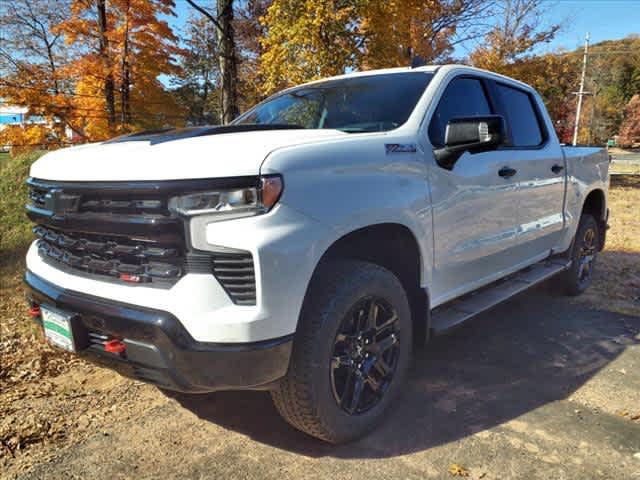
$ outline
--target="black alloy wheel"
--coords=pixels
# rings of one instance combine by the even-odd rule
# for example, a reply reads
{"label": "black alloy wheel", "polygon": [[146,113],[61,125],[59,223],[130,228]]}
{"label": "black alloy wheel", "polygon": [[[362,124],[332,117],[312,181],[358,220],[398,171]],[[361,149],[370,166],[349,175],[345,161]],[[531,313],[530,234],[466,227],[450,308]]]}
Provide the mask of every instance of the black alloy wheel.
{"label": "black alloy wheel", "polygon": [[587,289],[593,280],[594,269],[598,253],[601,248],[599,230],[599,224],[591,214],[582,214],[574,239],[572,247],[566,252],[570,255],[571,263],[568,269],[562,272],[554,281],[556,287],[564,293],[571,296],[579,295]]}
{"label": "black alloy wheel", "polygon": [[314,437],[336,444],[347,442],[362,436],[388,418],[387,412],[404,389],[411,358],[413,328],[411,310],[408,297],[401,281],[394,273],[380,265],[353,259],[334,259],[321,264],[310,283],[295,335],[287,374],[274,385],[271,395],[278,411],[289,424]]}
{"label": "black alloy wheel", "polygon": [[597,251],[597,232],[592,228],[588,228],[582,233],[582,237],[578,246],[578,251],[576,260],[578,264],[578,281],[580,285],[586,287],[590,283],[593,272],[593,268]]}
{"label": "black alloy wheel", "polygon": [[378,404],[388,389],[397,368],[400,351],[400,323],[398,314],[388,302],[380,297],[365,297],[356,303],[344,318],[334,341],[333,355],[330,361],[331,386],[334,398],[340,408],[351,415],[358,415],[366,412]]}

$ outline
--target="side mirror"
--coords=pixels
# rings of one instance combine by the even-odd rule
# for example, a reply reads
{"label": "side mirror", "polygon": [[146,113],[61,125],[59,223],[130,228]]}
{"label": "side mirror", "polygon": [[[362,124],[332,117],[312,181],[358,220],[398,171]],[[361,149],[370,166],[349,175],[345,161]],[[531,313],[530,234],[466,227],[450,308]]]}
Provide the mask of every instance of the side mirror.
{"label": "side mirror", "polygon": [[460,117],[451,119],[446,126],[444,147],[434,150],[435,159],[441,167],[451,170],[459,158],[464,152],[476,153],[494,150],[505,143],[505,125],[504,118],[499,115],[488,115],[490,116]]}

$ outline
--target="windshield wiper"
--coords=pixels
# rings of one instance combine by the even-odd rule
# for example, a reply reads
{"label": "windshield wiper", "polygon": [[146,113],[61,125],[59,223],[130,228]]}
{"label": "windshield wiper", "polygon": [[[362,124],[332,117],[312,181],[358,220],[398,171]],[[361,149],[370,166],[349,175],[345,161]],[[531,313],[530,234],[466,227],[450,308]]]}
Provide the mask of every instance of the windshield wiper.
{"label": "windshield wiper", "polygon": [[346,127],[344,128],[338,128],[336,129],[347,133],[367,133],[380,131],[379,129],[375,129],[360,127]]}

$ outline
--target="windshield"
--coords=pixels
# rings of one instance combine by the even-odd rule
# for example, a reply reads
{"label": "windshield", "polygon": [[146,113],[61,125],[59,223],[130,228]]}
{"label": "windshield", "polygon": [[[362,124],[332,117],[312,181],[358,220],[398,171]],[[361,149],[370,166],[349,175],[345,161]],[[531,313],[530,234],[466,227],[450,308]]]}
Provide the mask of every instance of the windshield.
{"label": "windshield", "polygon": [[337,129],[352,133],[392,130],[406,122],[433,75],[425,72],[403,72],[398,73],[345,78],[300,87],[275,96],[258,105],[234,122],[236,124],[262,124],[295,126],[312,129]]}

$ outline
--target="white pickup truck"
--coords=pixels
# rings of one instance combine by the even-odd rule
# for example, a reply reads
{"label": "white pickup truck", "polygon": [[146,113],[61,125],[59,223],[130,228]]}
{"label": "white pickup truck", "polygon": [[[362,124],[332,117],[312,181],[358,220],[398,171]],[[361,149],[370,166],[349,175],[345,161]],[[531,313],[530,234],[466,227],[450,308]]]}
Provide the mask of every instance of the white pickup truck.
{"label": "white pickup truck", "polygon": [[311,435],[335,443],[353,440],[375,426],[403,387],[413,347],[541,281],[556,275],[557,287],[574,296],[589,286],[597,252],[603,248],[607,223],[608,157],[603,149],[561,147],[539,95],[529,86],[509,78],[472,68],[452,65],[352,73],[295,87],[273,95],[229,125],[142,132],[100,143],[50,152],[32,165],[28,210],[37,238],[28,251],[26,276],[32,313],[52,343],[164,388],[186,392],[208,392],[225,389],[263,389],[271,391],[277,409],[290,424]]}

